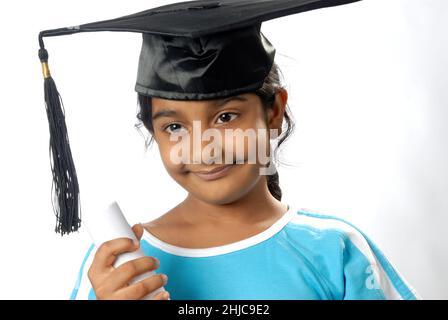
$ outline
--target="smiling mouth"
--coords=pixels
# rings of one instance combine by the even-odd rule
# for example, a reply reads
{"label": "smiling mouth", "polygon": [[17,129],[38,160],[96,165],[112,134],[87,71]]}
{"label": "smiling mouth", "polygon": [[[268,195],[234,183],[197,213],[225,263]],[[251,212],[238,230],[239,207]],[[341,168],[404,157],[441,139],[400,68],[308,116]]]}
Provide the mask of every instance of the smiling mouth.
{"label": "smiling mouth", "polygon": [[192,171],[190,172],[201,178],[208,181],[217,179],[227,175],[227,174],[232,167],[233,169],[234,164],[228,164],[230,165],[225,165],[211,170],[205,171]]}

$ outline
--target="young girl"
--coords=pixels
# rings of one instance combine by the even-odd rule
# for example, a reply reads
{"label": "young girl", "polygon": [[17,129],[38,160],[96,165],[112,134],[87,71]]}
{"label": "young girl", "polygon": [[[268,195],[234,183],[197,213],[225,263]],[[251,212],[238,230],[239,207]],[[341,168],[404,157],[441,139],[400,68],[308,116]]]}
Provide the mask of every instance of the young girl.
{"label": "young girl", "polygon": [[[288,94],[280,81],[278,67],[274,61],[275,49],[260,30],[262,21],[301,12],[346,4],[357,0],[223,0],[219,1],[187,1],[159,7],[115,19],[44,31],[39,34],[39,53],[45,80],[45,98],[50,128],[50,145],[54,163],[52,167],[59,212],[57,230],[63,234],[76,231],[79,226],[78,185],[57,90],[48,68],[48,53],[44,47],[43,37],[95,31],[117,31],[142,32],[143,40],[135,89],[139,96],[140,111],[138,117],[156,143],[167,172],[188,194],[184,200],[156,219],[133,227],[139,243],[124,238],[111,240],[97,247],[91,246],[82,263],[72,299],[139,299],[163,286],[168,293],[158,293],[154,299],[284,299],[417,299],[418,295],[369,238],[353,225],[336,217],[319,214],[284,202],[274,165],[274,142],[282,143],[291,133],[293,125],[287,106]],[[113,264],[119,254],[135,250],[140,246],[146,257],[129,261],[114,269]],[[157,274],[135,283],[130,282],[137,275],[155,270]]]}
{"label": "young girl", "polygon": [[[287,92],[280,83],[278,66],[274,63],[261,88],[252,92],[221,99],[190,101],[162,99],[139,94],[140,111],[137,117],[150,133],[152,141],[156,141],[164,165],[169,175],[189,193],[183,201],[155,220],[133,226],[134,231],[140,240],[138,245],[127,239],[112,240],[95,249],[92,244],[84,259],[71,299],[139,299],[163,285],[167,292],[158,294],[154,299],[267,299],[419,299],[414,289],[410,286],[369,238],[353,225],[341,219],[295,207],[281,201],[282,195],[278,174],[259,175],[260,163],[233,163],[229,165],[181,164],[173,163],[170,153],[175,143],[169,139],[171,134],[190,133],[194,121],[199,121],[204,130],[212,128],[222,131],[226,129],[285,129],[278,142],[282,143],[289,135],[293,127],[292,118],[287,107]],[[115,269],[112,265],[117,254],[135,250],[140,245],[147,257],[128,262]],[[131,278],[154,269],[157,274],[138,283],[127,285]],[[245,148],[244,157],[249,152]]]}

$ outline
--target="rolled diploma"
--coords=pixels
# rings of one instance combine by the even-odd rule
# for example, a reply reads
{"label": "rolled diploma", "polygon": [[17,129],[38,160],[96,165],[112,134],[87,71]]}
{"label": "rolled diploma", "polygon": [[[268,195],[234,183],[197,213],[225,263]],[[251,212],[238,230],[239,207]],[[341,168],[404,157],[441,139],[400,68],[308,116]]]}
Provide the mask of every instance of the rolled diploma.
{"label": "rolled diploma", "polygon": [[[137,240],[133,231],[123,214],[116,201],[114,201],[105,210],[89,215],[85,222],[86,227],[94,243],[97,248],[103,243],[107,241],[119,238],[128,238],[133,240]],[[135,259],[146,256],[140,246],[136,251],[123,253],[118,256],[113,266],[116,268],[126,262]],[[137,276],[130,281],[130,284],[140,281],[155,274],[155,271],[150,271]],[[163,287],[161,287],[147,295],[141,299],[149,300],[160,292],[165,291]]]}

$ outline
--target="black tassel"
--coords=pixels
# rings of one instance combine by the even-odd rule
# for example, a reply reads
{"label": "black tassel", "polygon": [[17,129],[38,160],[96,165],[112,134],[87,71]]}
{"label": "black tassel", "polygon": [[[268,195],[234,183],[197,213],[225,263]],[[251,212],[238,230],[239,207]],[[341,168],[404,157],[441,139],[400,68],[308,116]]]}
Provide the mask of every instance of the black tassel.
{"label": "black tassel", "polygon": [[42,64],[44,77],[45,105],[49,124],[50,138],[49,152],[50,154],[50,161],[53,178],[52,185],[52,203],[54,212],[56,216],[56,223],[55,232],[64,235],[77,230],[81,225],[81,213],[79,201],[79,188],[77,176],[71,152],[65,120],[65,112],[63,108],[63,104],[55,83],[49,72],[48,65],[48,53],[43,44],[41,37],[39,37],[40,46],[39,55]]}

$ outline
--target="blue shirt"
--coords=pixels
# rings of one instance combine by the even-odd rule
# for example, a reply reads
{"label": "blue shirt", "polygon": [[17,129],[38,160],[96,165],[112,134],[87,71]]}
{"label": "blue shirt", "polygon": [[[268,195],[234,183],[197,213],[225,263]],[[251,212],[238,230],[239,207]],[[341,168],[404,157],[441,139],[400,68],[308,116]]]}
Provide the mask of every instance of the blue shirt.
{"label": "blue shirt", "polygon": [[[160,268],[155,272],[167,274],[168,282],[165,288],[169,293],[172,300],[181,299],[201,300],[218,299],[422,299],[406,281],[375,244],[360,230],[348,222],[339,218],[289,206],[288,211],[278,220],[266,230],[256,235],[234,243],[216,247],[196,249],[174,246],[162,241],[145,230],[141,240],[141,247],[147,256],[154,256],[160,260]],[[95,294],[86,274],[97,247],[91,245],[83,260],[75,287],[72,292],[71,299],[96,299]]]}

